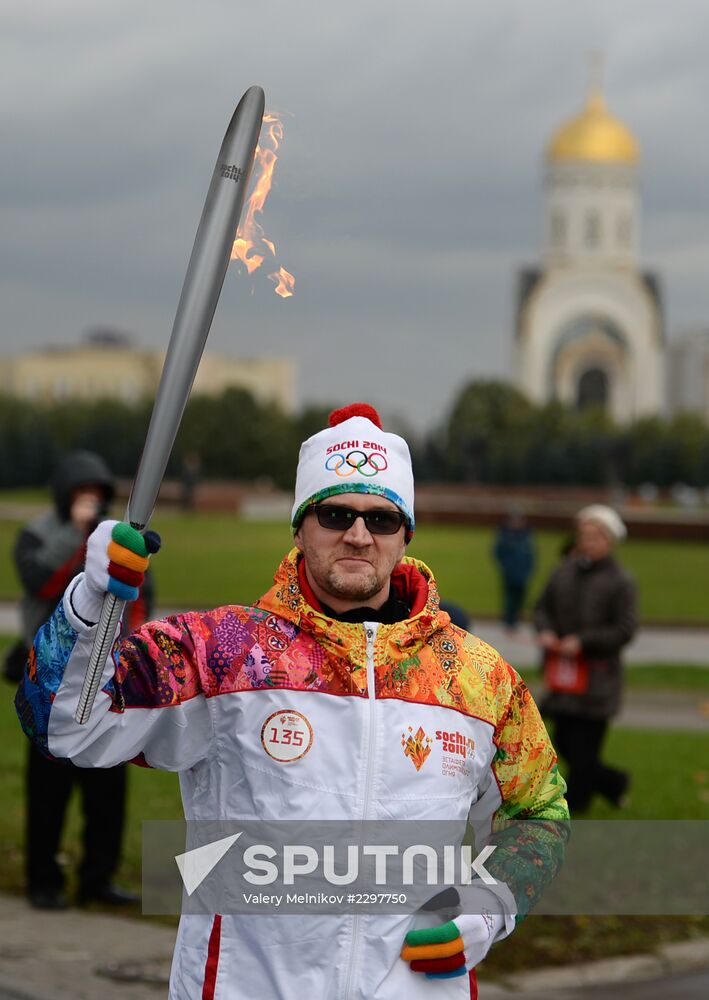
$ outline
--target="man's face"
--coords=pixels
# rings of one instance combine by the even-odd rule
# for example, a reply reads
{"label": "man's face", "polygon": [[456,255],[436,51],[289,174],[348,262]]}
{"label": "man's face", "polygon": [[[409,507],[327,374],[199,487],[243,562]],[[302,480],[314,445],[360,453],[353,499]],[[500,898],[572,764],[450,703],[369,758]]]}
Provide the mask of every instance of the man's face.
{"label": "man's face", "polygon": [[101,504],[105,498],[104,490],[99,485],[87,484],[74,488],[71,493],[71,502],[80,499],[94,500],[97,506]]}
{"label": "man's face", "polygon": [[597,561],[609,555],[613,547],[613,541],[605,530],[598,524],[591,520],[583,520],[577,525],[576,536],[576,551],[580,554],[585,556],[592,561]]}
{"label": "man's face", "polygon": [[105,502],[105,494],[103,489],[98,486],[87,484],[78,487],[72,490],[70,502],[70,518],[74,525],[81,531],[90,532],[96,525]]}
{"label": "man's face", "polygon": [[[305,515],[295,536],[296,544],[303,554],[308,580],[316,596],[338,612],[365,605],[378,608],[388,598],[390,577],[394,567],[402,560],[405,550],[405,526],[392,535],[371,534],[361,517],[345,532],[321,527],[312,507]],[[377,495],[352,493],[333,496],[327,500],[328,506],[343,506],[359,511],[380,510],[399,510],[393,503]]]}

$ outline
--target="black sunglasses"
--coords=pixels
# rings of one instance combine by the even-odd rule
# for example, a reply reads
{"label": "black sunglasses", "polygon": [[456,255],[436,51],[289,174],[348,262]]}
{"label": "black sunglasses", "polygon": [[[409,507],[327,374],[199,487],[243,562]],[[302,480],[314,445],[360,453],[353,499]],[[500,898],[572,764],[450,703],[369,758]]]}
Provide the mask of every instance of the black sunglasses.
{"label": "black sunglasses", "polygon": [[387,509],[376,509],[361,511],[349,507],[324,504],[320,504],[310,507],[307,512],[315,512],[319,525],[324,528],[339,531],[346,531],[353,526],[358,518],[362,518],[368,531],[372,534],[383,535],[394,535],[405,522],[405,517],[400,511]]}

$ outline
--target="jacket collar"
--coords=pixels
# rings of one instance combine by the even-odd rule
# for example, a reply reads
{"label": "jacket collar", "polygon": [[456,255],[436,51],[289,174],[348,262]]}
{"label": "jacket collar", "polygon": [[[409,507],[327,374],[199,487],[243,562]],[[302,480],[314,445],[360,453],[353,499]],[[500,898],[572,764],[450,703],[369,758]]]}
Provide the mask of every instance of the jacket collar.
{"label": "jacket collar", "polygon": [[[282,561],[274,578],[274,585],[257,603],[257,607],[286,619],[312,635],[319,642],[328,647],[337,647],[341,656],[356,638],[358,643],[362,632],[362,624],[338,621],[328,616],[319,604],[299,569],[303,557],[297,548],[293,548]],[[388,629],[389,639],[397,648],[420,646],[436,631],[449,623],[449,616],[440,609],[440,600],[432,571],[422,562],[406,556],[392,573],[392,586],[398,598],[404,601],[411,609],[410,617],[390,625],[381,625],[380,629]]]}

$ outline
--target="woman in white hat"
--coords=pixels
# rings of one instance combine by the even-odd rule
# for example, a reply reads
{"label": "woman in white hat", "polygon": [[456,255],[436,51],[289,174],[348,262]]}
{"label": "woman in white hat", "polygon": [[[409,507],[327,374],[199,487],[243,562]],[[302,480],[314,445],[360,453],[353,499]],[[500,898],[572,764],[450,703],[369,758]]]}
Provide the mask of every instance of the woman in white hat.
{"label": "woman in white hat", "polygon": [[576,517],[576,542],[571,555],[553,573],[535,606],[534,619],[544,656],[546,692],[541,708],[555,723],[554,745],[567,762],[568,802],[572,812],[581,813],[588,808],[594,794],[598,793],[617,806],[623,806],[631,776],[601,762],[601,753],[608,722],[619,710],[623,687],[623,670],[620,652],[633,636],[637,625],[636,588],[633,579],[615,560],[612,549],[628,534],[623,521],[615,510],[605,505],[595,504],[582,509]]}

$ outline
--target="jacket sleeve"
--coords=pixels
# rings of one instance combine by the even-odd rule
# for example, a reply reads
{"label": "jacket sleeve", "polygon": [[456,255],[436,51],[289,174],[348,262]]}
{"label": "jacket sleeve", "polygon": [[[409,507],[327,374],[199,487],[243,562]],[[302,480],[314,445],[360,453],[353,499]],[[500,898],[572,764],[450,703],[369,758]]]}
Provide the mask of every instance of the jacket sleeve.
{"label": "jacket sleeve", "polygon": [[521,919],[534,905],[557,874],[562,864],[568,832],[569,811],[564,797],[566,785],[558,770],[557,757],[535,703],[525,683],[501,657],[487,680],[491,688],[496,721],[494,740],[496,751],[479,799],[471,811],[470,820],[476,831],[476,841],[492,845],[496,848],[485,868],[514,896],[516,920]]}
{"label": "jacket sleeve", "polygon": [[18,536],[14,549],[14,559],[23,588],[28,593],[46,600],[59,599],[70,581],[83,565],[85,554],[83,537],[71,523],[57,525],[44,539],[29,528],[23,529]]}
{"label": "jacket sleeve", "polygon": [[163,621],[150,623],[115,645],[104,670],[95,704],[86,725],[79,725],[73,720],[97,626],[87,626],[73,611],[70,595],[80,576],[71,585],[49,621],[37,632],[15,705],[24,731],[47,755],[71,759],[77,766],[104,767],[135,759],[150,766],[179,771],[187,769],[210,754],[214,739],[211,711],[202,684],[203,646],[192,637],[198,629],[199,615],[177,615]]}
{"label": "jacket sleeve", "polygon": [[637,610],[637,595],[634,581],[628,576],[622,576],[612,603],[612,621],[601,625],[585,626],[579,629],[578,634],[584,654],[600,656],[617,654],[632,638],[637,628],[638,621]]}

